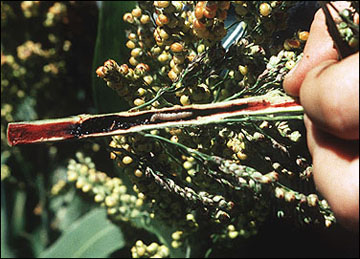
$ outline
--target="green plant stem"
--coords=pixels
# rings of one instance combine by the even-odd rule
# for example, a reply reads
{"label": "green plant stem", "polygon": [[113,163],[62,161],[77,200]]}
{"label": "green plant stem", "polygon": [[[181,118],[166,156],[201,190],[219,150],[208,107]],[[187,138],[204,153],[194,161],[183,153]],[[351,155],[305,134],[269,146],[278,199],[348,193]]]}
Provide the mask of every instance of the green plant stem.
{"label": "green plant stem", "polygon": [[203,162],[204,161],[208,161],[212,160],[211,156],[198,151],[188,147],[180,143],[173,142],[168,139],[157,135],[151,134],[144,134],[144,137],[147,137],[157,139],[179,147],[182,149],[183,149],[190,154],[195,154],[197,159]]}

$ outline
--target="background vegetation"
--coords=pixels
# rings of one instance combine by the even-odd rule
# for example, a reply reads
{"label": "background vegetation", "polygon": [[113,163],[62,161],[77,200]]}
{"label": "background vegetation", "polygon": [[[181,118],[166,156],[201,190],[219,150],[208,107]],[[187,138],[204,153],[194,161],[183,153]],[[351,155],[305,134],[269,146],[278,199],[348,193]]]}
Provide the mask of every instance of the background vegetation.
{"label": "background vegetation", "polygon": [[[127,55],[125,31],[127,27],[122,18],[124,13],[135,7],[136,2],[104,2],[99,9],[94,2],[29,2],[3,1],[1,7],[1,257],[131,257],[131,249],[138,239],[148,245],[152,243],[166,244],[170,249],[170,256],[186,256],[187,252],[180,249],[171,249],[171,229],[164,228],[159,221],[146,226],[142,221],[109,220],[106,209],[93,202],[93,198],[86,194],[83,188],[76,188],[67,180],[68,164],[70,159],[76,158],[91,166],[96,165],[97,172],[106,172],[113,180],[121,174],[110,158],[106,148],[108,141],[103,139],[92,141],[80,141],[12,147],[7,146],[6,135],[7,122],[63,117],[83,113],[99,113],[126,110],[127,106],[103,81],[96,77],[95,70],[109,58],[126,63]],[[329,230],[312,226],[298,226],[292,221],[278,219],[274,216],[268,218],[255,236],[247,239],[239,239],[230,246],[219,248],[211,252],[210,257],[260,257],[297,257],[306,256],[329,257],[351,257],[358,256],[358,239],[337,225]],[[199,235],[196,242],[208,242],[207,238]],[[130,186],[127,177],[120,176],[125,185]],[[197,251],[200,256],[204,256],[204,251]],[[92,162],[86,159],[86,155],[91,157]]]}

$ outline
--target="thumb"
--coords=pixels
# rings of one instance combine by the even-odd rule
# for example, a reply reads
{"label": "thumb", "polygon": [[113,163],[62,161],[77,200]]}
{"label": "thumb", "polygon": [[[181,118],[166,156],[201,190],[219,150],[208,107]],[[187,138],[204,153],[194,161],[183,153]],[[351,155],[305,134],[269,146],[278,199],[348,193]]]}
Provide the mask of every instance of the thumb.
{"label": "thumb", "polygon": [[331,134],[343,139],[359,139],[359,52],[356,53],[338,62],[327,60],[322,63],[308,72],[302,84],[300,92],[300,101],[304,108],[305,112],[312,121],[319,127]]}
{"label": "thumb", "polygon": [[311,26],[309,36],[304,49],[304,53],[302,58],[297,65],[291,71],[285,78],[283,84],[284,90],[290,95],[295,96],[299,96],[300,87],[307,73],[314,67],[326,60],[337,60],[337,52],[333,45],[333,41],[331,37],[328,32],[326,22],[325,15],[321,9],[317,11],[314,17],[314,20]]}

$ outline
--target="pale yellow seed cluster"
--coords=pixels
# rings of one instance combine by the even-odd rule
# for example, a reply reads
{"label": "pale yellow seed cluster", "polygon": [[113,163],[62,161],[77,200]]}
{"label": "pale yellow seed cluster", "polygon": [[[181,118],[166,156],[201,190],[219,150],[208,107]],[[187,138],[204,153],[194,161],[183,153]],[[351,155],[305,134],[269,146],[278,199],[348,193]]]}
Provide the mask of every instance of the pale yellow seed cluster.
{"label": "pale yellow seed cluster", "polygon": [[165,258],[169,257],[170,253],[169,249],[167,246],[163,245],[159,245],[158,243],[154,242],[148,245],[144,244],[145,243],[141,240],[137,240],[135,244],[131,249],[132,257],[135,258]]}
{"label": "pale yellow seed cluster", "polygon": [[[44,24],[45,27],[49,27],[54,26],[59,22],[62,21],[67,14],[67,8],[65,4],[60,2],[55,2],[49,9],[46,15],[46,19],[43,24]],[[39,1],[34,1],[37,2]]]}
{"label": "pale yellow seed cluster", "polygon": [[233,158],[235,158],[237,160],[246,160],[248,156],[247,155],[245,149],[246,151],[245,136],[241,133],[238,134],[232,138],[228,139],[227,143],[226,144],[229,149],[233,152]]}
{"label": "pale yellow seed cluster", "polygon": [[233,239],[242,238],[248,238],[257,234],[257,225],[255,221],[254,220],[250,220],[248,224],[241,224],[241,223],[245,218],[243,217],[239,219],[239,222],[235,222],[234,224],[230,224],[225,227],[224,232],[221,236],[222,239],[233,240]]}
{"label": "pale yellow seed cluster", "polygon": [[127,221],[140,215],[141,209],[145,198],[144,194],[139,192],[135,195],[129,194],[127,188],[123,183],[121,179],[116,177],[112,178],[107,176],[104,172],[97,171],[94,164],[89,157],[84,157],[81,153],[77,153],[78,164],[75,160],[70,160],[67,173],[67,178],[69,182],[75,182],[75,186],[83,192],[93,196],[95,202],[107,207],[107,213],[116,220],[122,220]]}
{"label": "pale yellow seed cluster", "polygon": [[173,241],[171,242],[171,246],[174,248],[178,248],[182,246],[183,244],[183,238],[184,232],[180,230],[173,232],[171,236],[171,237]]}
{"label": "pale yellow seed cluster", "polygon": [[61,179],[55,183],[52,187],[50,193],[55,196],[55,195],[59,195],[59,193],[63,190],[66,185],[66,181],[63,179]]}
{"label": "pale yellow seed cluster", "polygon": [[38,11],[39,7],[40,1],[22,1],[20,6],[26,18],[30,18],[37,15],[39,10]]}

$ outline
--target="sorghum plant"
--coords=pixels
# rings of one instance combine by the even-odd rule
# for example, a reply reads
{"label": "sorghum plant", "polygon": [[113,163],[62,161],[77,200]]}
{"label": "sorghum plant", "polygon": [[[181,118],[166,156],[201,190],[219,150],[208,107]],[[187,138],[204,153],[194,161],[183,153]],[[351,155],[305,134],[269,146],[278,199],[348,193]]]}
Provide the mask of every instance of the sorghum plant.
{"label": "sorghum plant", "polygon": [[[269,214],[275,212],[278,217],[292,217],[304,224],[318,224],[329,227],[336,221],[327,202],[316,193],[311,177],[311,160],[305,144],[303,123],[299,114],[288,112],[281,116],[265,116],[256,120],[218,121],[210,125],[169,128],[115,136],[109,145],[113,151],[111,156],[132,180],[137,191],[144,195],[146,203],[151,204],[150,216],[161,220],[178,230],[172,234],[172,247],[177,248],[189,242],[196,232],[202,232],[206,229],[214,244],[238,238],[245,238],[257,233],[259,227]],[[283,94],[282,79],[295,65],[301,57],[304,44],[308,36],[308,25],[292,20],[302,3],[282,1],[263,2],[247,1],[155,1],[151,2],[139,2],[138,6],[122,17],[130,25],[126,46],[130,52],[128,63],[120,65],[110,59],[97,69],[97,74],[136,110],[221,102],[251,96],[266,95],[271,99]],[[358,26],[353,20],[355,11],[359,8],[354,2],[352,8],[341,12],[342,21],[336,21],[341,34],[352,48],[358,48]],[[133,257],[141,257],[145,255],[137,243],[132,249]]]}

